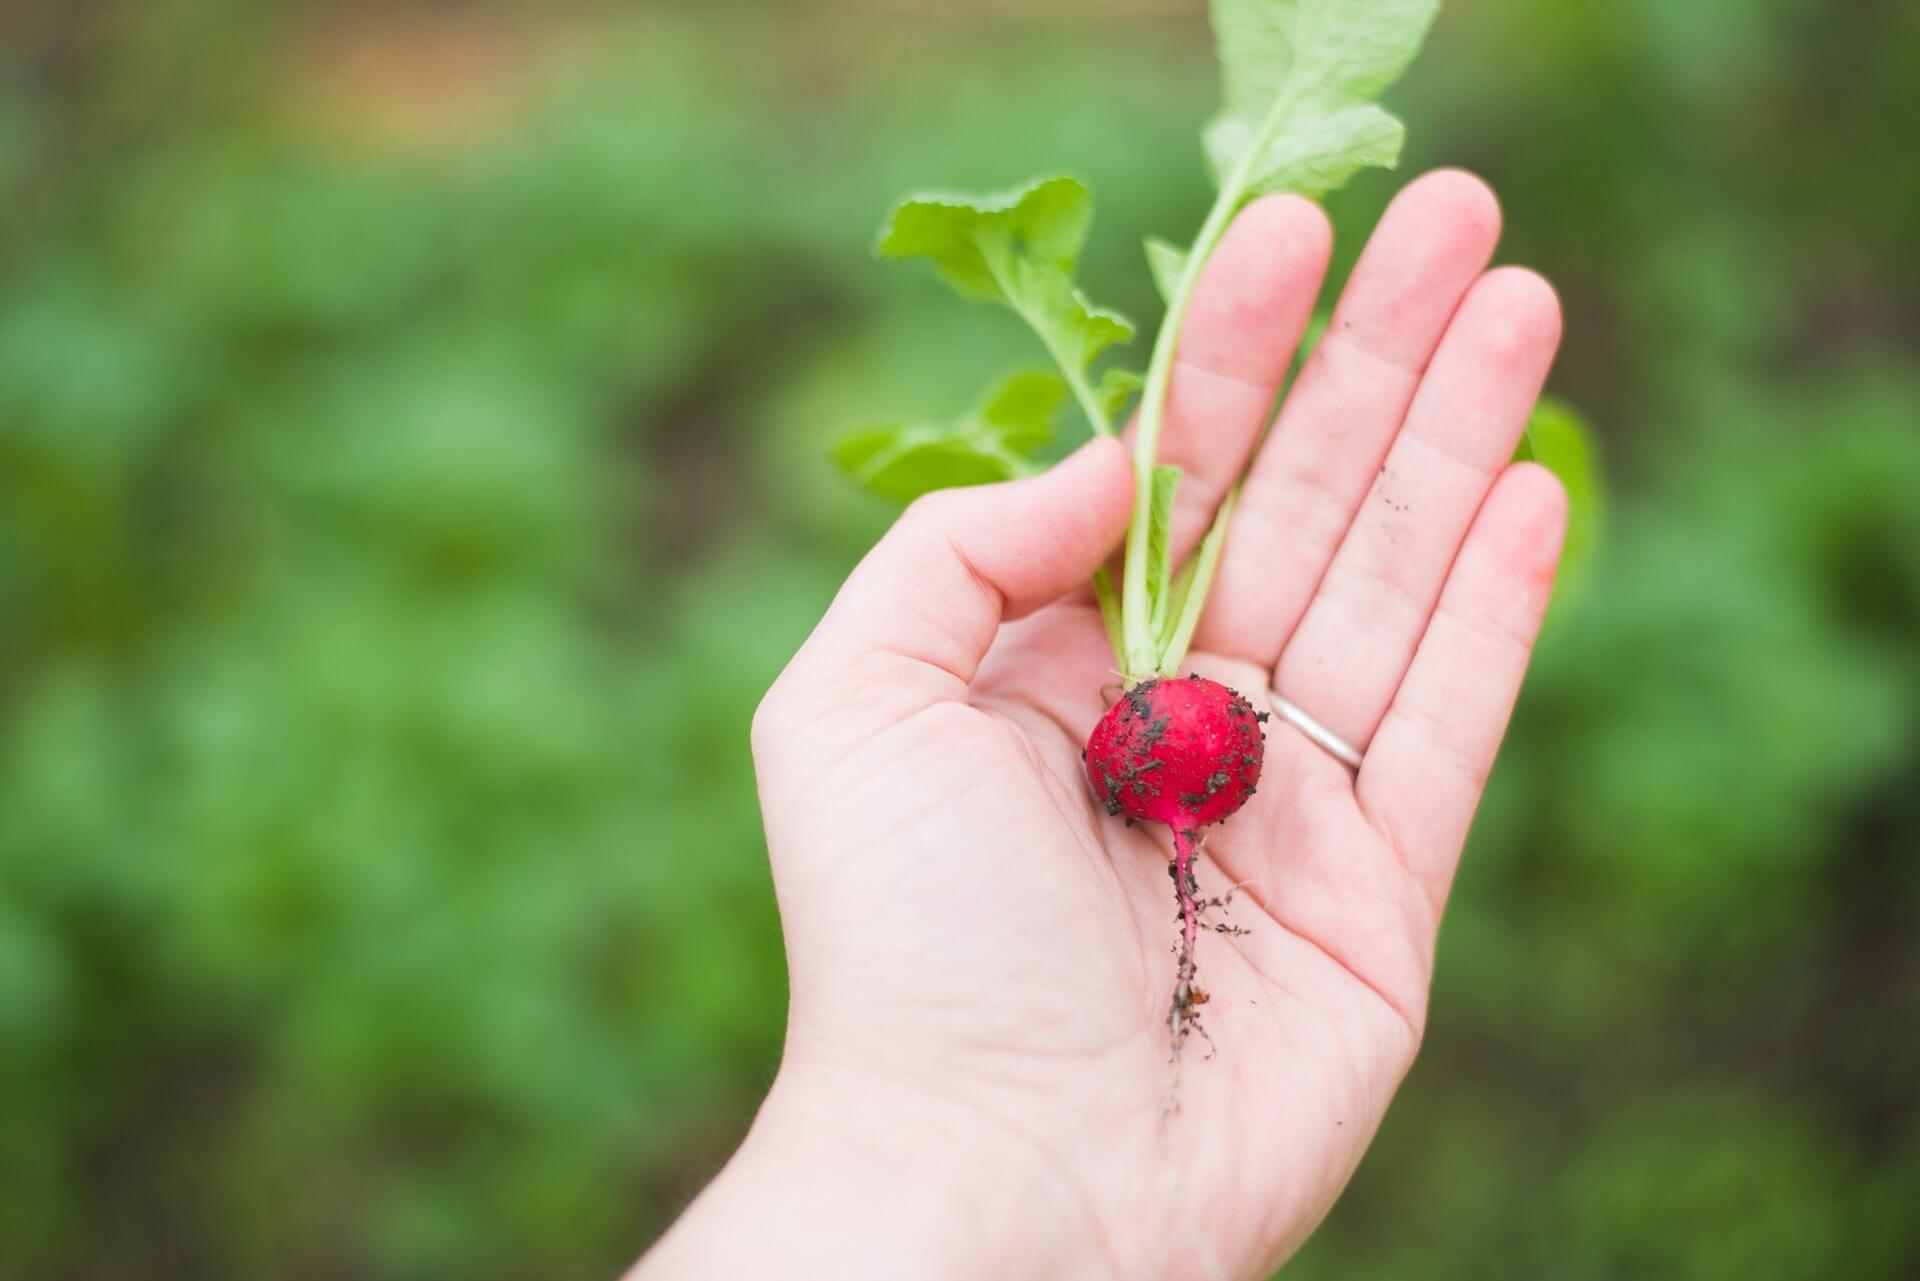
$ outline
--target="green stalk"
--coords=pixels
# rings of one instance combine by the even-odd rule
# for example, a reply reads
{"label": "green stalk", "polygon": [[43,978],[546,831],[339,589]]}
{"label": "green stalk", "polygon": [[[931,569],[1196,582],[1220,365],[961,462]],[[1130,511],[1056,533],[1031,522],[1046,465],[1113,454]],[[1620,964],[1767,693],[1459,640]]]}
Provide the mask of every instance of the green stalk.
{"label": "green stalk", "polygon": [[1183,617],[1198,565],[1198,557],[1190,557],[1171,578],[1167,594],[1169,607],[1163,612],[1166,616],[1155,620],[1156,651],[1164,654],[1180,621]]}
{"label": "green stalk", "polygon": [[[1153,468],[1178,339],[1198,278],[1243,202],[1253,166],[1259,160],[1284,114],[1291,108],[1291,93],[1283,93],[1273,104],[1259,131],[1222,187],[1186,259],[1182,275],[1157,336],[1143,391],[1135,444],[1135,504],[1127,535],[1123,603],[1124,676],[1130,683],[1163,667],[1148,607],[1146,573]],[[1182,609],[1197,615],[1205,600],[1204,584],[1196,580]]]}
{"label": "green stalk", "polygon": [[1113,425],[1107,417],[1083,371],[1078,371],[1065,362],[1052,343],[1043,336],[1042,340],[1061,368],[1068,384],[1085,412],[1089,423],[1096,435],[1110,437],[1115,435]]}
{"label": "green stalk", "polygon": [[1214,577],[1224,544],[1224,539],[1240,494],[1240,485],[1237,481],[1223,501],[1210,528],[1183,573],[1191,571],[1191,580],[1180,600],[1178,617],[1162,645],[1157,674],[1164,676],[1175,676],[1188,651]]}
{"label": "green stalk", "polygon": [[1018,296],[1007,276],[1006,267],[999,254],[989,245],[982,243],[976,235],[974,240],[981,250],[981,255],[1010,305],[1040,340],[1056,364],[1085,413],[1090,426],[1097,436],[1114,436],[1114,428],[1087,379],[1084,366],[1070,360],[1029,309],[1014,301]]}

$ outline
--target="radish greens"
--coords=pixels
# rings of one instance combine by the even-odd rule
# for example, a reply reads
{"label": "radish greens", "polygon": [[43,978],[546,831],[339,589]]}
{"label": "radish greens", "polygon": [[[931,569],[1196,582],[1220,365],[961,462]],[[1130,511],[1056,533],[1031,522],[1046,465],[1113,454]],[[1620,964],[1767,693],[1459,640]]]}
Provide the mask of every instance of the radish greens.
{"label": "radish greens", "polygon": [[1133,439],[1136,491],[1120,587],[1102,570],[1093,586],[1125,680],[1173,674],[1185,658],[1238,500],[1238,485],[1229,490],[1199,548],[1180,567],[1171,563],[1168,534],[1181,472],[1155,461],[1178,335],[1202,271],[1238,211],[1254,197],[1280,191],[1320,199],[1366,168],[1397,164],[1405,126],[1374,101],[1400,77],[1417,52],[1438,10],[1439,0],[1211,0],[1211,14],[1222,72],[1223,106],[1205,128],[1202,141],[1218,194],[1190,248],[1156,237],[1145,241],[1147,264],[1167,308],[1144,376],[1118,364],[1093,372],[1108,351],[1131,340],[1135,329],[1124,317],[1091,303],[1074,280],[1093,216],[1091,194],[1081,181],[1069,176],[1042,177],[1010,190],[978,196],[935,191],[911,196],[896,206],[876,241],[876,255],[891,260],[922,259],[961,296],[1008,307],[1026,321],[1058,368],[1058,375],[1029,371],[1014,376],[953,425],[895,423],[842,438],[835,458],[854,478],[879,493],[902,500],[938,487],[1005,479],[1035,470],[1056,411],[1071,397],[1095,435],[1112,435],[1129,398],[1141,393]]}

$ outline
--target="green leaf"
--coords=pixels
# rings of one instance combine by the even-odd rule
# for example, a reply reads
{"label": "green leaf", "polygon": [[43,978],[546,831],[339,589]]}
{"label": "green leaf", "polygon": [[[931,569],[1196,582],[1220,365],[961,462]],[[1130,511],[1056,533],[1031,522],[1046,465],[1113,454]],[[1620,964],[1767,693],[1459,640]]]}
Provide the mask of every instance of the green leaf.
{"label": "green leaf", "polygon": [[1069,391],[1061,378],[1048,370],[1028,370],[1007,377],[955,424],[900,422],[875,426],[842,436],[833,449],[834,461],[864,487],[885,497],[905,502],[936,489],[1002,481],[1038,470],[1031,455],[1050,441],[1052,422]]}
{"label": "green leaf", "polygon": [[1155,286],[1163,301],[1171,301],[1178,289],[1186,266],[1187,251],[1161,237],[1147,237],[1144,242],[1146,257]]}
{"label": "green leaf", "polygon": [[1004,192],[981,195],[935,192],[913,195],[896,207],[877,239],[875,253],[886,259],[927,259],[949,284],[966,297],[1007,305],[1026,318],[1071,379],[1081,376],[1104,349],[1132,339],[1135,327],[1120,314],[1093,306],[1073,284],[1073,274],[1088,233],[1092,212],[1090,192],[1078,179],[1053,176]]}
{"label": "green leaf", "polygon": [[1068,333],[1079,337],[1079,367],[1082,371],[1108,347],[1128,343],[1135,337],[1135,327],[1129,319],[1117,312],[1092,306],[1082,292],[1073,289],[1067,296],[1067,304],[1058,309],[1058,317]]}
{"label": "green leaf", "polygon": [[1552,398],[1543,398],[1537,406],[1515,455],[1515,461],[1535,461],[1549,468],[1560,480],[1568,493],[1569,507],[1568,527],[1556,592],[1556,601],[1572,597],[1584,581],[1605,524],[1606,498],[1604,479],[1599,468],[1591,432],[1581,415],[1569,405]]}
{"label": "green leaf", "polygon": [[1020,473],[1020,459],[952,435],[943,427],[919,423],[895,423],[867,429],[842,438],[834,447],[833,459],[859,483],[880,496],[905,502],[937,489],[1004,481]]}
{"label": "green leaf", "polygon": [[1149,523],[1147,538],[1146,584],[1152,635],[1159,635],[1168,603],[1170,526],[1175,495],[1182,473],[1180,467],[1161,464],[1153,468]]}
{"label": "green leaf", "polygon": [[1120,367],[1113,367],[1106,370],[1095,395],[1108,419],[1117,419],[1131,397],[1143,387],[1144,379],[1140,372]]}
{"label": "green leaf", "polygon": [[1059,376],[1047,370],[1023,370],[1009,375],[983,399],[969,421],[972,426],[1015,453],[1030,454],[1046,445],[1052,438],[1052,423],[1067,395],[1067,388]]}
{"label": "green leaf", "polygon": [[[1305,108],[1288,116],[1288,127],[1279,130],[1266,145],[1244,191],[1249,195],[1283,191],[1318,199],[1341,186],[1362,168],[1396,166],[1404,139],[1404,126],[1394,116],[1369,103],[1323,113]],[[1204,139],[1217,182],[1224,185],[1252,140],[1257,126],[1236,115],[1218,118],[1207,127]]]}
{"label": "green leaf", "polygon": [[1363,167],[1393,167],[1405,138],[1402,123],[1372,102],[1402,74],[1419,48],[1438,9],[1439,0],[1212,0],[1212,15],[1223,73],[1224,110],[1206,128],[1205,143],[1215,177],[1224,189],[1237,172],[1244,178],[1236,197],[1290,190],[1316,199],[1337,188]]}
{"label": "green leaf", "polygon": [[1324,337],[1331,320],[1330,312],[1323,310],[1316,310],[1309,319],[1295,353],[1296,366],[1303,364],[1312,354]]}

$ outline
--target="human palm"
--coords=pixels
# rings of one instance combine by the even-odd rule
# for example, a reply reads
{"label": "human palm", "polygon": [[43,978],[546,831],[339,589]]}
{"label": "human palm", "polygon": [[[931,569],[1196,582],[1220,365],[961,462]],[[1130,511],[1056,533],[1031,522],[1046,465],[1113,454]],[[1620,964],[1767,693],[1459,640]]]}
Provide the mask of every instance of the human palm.
{"label": "human palm", "polygon": [[[1085,1205],[1094,1276],[1251,1276],[1295,1247],[1344,1183],[1416,1048],[1433,914],[1389,843],[1362,813],[1345,769],[1285,732],[1270,742],[1266,784],[1240,814],[1208,835],[1198,874],[1209,894],[1242,888],[1212,919],[1247,933],[1203,936],[1199,957],[1212,1044],[1192,1043],[1174,1065],[1168,1020],[1178,922],[1167,870],[1171,842],[1164,828],[1126,827],[1093,804],[1079,760],[1078,728],[1099,719],[1104,632],[1093,609],[1063,605],[1007,631],[975,686],[971,707],[949,703],[902,722],[820,787],[848,794],[854,809],[887,809],[898,795],[946,793],[913,815],[913,839],[880,829],[842,849],[828,892],[837,907],[809,925],[843,935],[823,973],[796,956],[794,986],[847,984],[855,1003],[813,1023],[793,1053],[809,1063],[920,1089],[1031,1150],[1035,1177],[1063,1180],[1058,1196]],[[1242,690],[1265,688],[1252,664],[1199,655],[1194,668]],[[1288,922],[1287,904],[1306,904],[1306,918]]]}
{"label": "human palm", "polygon": [[1317,209],[1286,196],[1249,207],[1209,265],[1180,341],[1161,453],[1185,469],[1174,553],[1191,547],[1242,470],[1246,484],[1190,667],[1264,704],[1272,686],[1366,755],[1357,773],[1276,717],[1257,795],[1206,839],[1196,872],[1213,905],[1197,954],[1208,1038],[1175,1051],[1168,1018],[1177,930],[1167,830],[1126,826],[1092,801],[1079,749],[1119,688],[1098,611],[1079,588],[1125,528],[1132,486],[1123,450],[1101,441],[1039,479],[923,500],[867,559],[762,707],[754,743],[791,969],[792,1011],[782,1082],[802,1113],[830,1112],[860,1158],[909,1182],[916,1151],[930,1168],[990,1168],[993,1180],[944,1183],[959,1220],[1002,1227],[1038,1276],[1259,1277],[1294,1250],[1344,1186],[1418,1047],[1442,902],[1546,604],[1565,511],[1558,485],[1537,467],[1506,467],[1558,342],[1558,307],[1538,276],[1485,266],[1497,233],[1497,206],[1476,179],[1443,171],[1410,185],[1385,216],[1265,442],[1255,447],[1326,268],[1329,233]]}

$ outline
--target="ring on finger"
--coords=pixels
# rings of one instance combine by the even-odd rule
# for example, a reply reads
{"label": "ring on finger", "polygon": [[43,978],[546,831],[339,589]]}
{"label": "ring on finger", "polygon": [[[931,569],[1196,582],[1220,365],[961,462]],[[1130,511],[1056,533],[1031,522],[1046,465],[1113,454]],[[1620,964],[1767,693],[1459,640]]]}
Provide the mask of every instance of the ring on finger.
{"label": "ring on finger", "polygon": [[1269,688],[1268,695],[1274,713],[1348,768],[1357,771],[1362,764],[1362,753],[1275,689]]}

